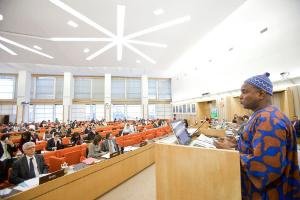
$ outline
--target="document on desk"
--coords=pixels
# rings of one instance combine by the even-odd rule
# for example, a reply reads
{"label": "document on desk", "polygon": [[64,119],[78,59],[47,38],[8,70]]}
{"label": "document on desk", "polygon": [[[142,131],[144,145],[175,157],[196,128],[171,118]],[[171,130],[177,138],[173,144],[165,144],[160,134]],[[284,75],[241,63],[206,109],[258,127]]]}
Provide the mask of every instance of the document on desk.
{"label": "document on desk", "polygon": [[208,148],[216,148],[213,143],[214,143],[214,142],[213,138],[208,137],[203,134],[202,134],[198,137],[193,141],[192,140],[191,146],[203,147]]}
{"label": "document on desk", "polygon": [[23,182],[19,184],[15,187],[13,188],[20,191],[25,191],[30,189],[39,185],[39,177],[35,177],[35,178],[30,179]]}
{"label": "document on desk", "polygon": [[101,156],[102,158],[109,159],[110,157],[110,153],[109,152]]}
{"label": "document on desk", "polygon": [[139,148],[140,147],[128,146],[126,147],[124,147],[124,152],[134,151],[135,150]]}
{"label": "document on desk", "polygon": [[9,188],[5,188],[5,189],[0,190],[0,196],[3,196],[8,194],[13,190]]}

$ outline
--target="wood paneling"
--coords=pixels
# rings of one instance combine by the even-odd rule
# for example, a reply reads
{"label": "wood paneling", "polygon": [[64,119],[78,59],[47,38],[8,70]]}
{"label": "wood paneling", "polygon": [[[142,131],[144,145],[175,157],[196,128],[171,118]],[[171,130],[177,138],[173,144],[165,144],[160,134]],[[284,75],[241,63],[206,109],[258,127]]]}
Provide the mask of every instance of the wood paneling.
{"label": "wood paneling", "polygon": [[155,150],[156,170],[156,182],[157,200],[181,200],[185,199],[192,200],[197,200],[201,199],[206,200],[225,200],[223,199],[237,200],[241,199],[240,166],[240,160],[239,153],[236,151],[200,148],[168,144],[156,144]]}

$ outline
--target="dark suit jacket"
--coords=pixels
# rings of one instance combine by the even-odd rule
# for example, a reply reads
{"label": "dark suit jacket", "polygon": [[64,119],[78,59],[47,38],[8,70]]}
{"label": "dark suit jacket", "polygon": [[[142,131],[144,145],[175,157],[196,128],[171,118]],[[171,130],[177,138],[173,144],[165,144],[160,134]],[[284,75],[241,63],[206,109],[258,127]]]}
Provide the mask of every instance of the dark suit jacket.
{"label": "dark suit jacket", "polygon": [[[47,141],[47,145],[46,149],[49,151],[52,151],[52,147],[55,147],[55,143],[54,138],[51,138],[51,139]],[[58,141],[57,147],[56,145],[57,149],[62,149],[63,147],[62,143],[59,143]]]}
{"label": "dark suit jacket", "polygon": [[[103,144],[102,142],[101,150],[107,152],[109,151],[109,146],[107,138],[106,140],[104,140]],[[112,141],[116,150],[118,151],[116,152],[119,152],[119,148],[117,144],[116,145],[116,141],[113,139]]]}
{"label": "dark suit jacket", "polygon": [[[17,151],[17,147],[16,146],[12,147],[9,145],[7,145],[7,150],[12,158],[13,156],[13,152]],[[0,158],[1,158],[4,152],[4,151],[1,141],[0,143]]]}
{"label": "dark suit jacket", "polygon": [[297,137],[300,137],[300,120],[296,120],[296,124],[295,121],[292,121],[292,123],[296,131]]}
{"label": "dark suit jacket", "polygon": [[[17,160],[13,163],[11,176],[9,177],[9,181],[14,184],[18,184],[26,180],[30,179],[29,172],[29,168],[26,156],[24,156]],[[48,173],[48,166],[45,164],[44,159],[42,155],[34,155],[36,159],[38,169],[40,174],[43,174]]]}

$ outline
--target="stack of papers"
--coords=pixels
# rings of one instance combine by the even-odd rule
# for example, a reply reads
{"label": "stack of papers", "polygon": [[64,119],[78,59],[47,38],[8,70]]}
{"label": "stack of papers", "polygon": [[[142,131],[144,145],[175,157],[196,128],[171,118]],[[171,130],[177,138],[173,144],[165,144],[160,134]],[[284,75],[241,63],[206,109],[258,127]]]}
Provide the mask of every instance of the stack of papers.
{"label": "stack of papers", "polygon": [[9,188],[5,188],[5,189],[0,190],[0,196],[3,196],[8,194],[13,190]]}
{"label": "stack of papers", "polygon": [[217,148],[214,146],[214,142],[213,138],[208,137],[202,134],[198,137],[198,138],[193,141],[192,140],[191,146],[201,147],[210,148]]}
{"label": "stack of papers", "polygon": [[124,152],[134,151],[135,150],[139,148],[140,147],[128,146],[126,147],[124,147]]}
{"label": "stack of papers", "polygon": [[33,178],[25,181],[19,184],[15,187],[13,188],[20,191],[25,191],[30,189],[39,185],[39,177],[35,177],[37,178]]}

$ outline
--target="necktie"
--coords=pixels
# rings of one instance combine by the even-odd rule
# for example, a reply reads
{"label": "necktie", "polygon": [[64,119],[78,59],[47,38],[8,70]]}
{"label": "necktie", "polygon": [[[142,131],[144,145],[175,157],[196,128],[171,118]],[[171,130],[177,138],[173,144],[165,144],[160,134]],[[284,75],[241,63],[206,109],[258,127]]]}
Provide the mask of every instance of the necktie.
{"label": "necktie", "polygon": [[29,172],[29,176],[30,178],[34,178],[35,176],[34,167],[33,162],[33,158],[30,158]]}

